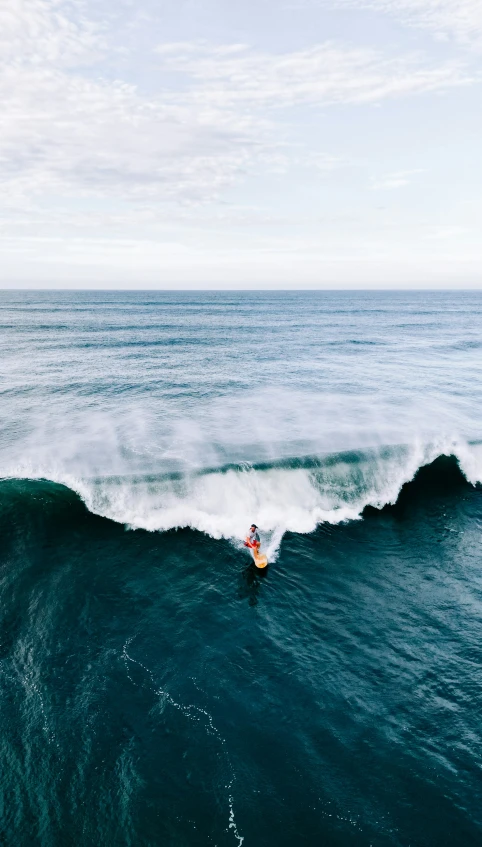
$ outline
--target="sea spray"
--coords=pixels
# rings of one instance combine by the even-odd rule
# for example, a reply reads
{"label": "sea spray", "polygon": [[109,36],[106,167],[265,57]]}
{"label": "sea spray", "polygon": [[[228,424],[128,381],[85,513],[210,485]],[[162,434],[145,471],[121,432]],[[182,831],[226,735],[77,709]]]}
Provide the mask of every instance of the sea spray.
{"label": "sea spray", "polygon": [[403,486],[412,480],[420,468],[431,463],[441,455],[454,455],[470,483],[476,484],[482,480],[482,449],[480,444],[440,440],[435,443],[392,446],[381,449],[285,460],[271,465],[218,468],[196,473],[94,478],[88,479],[75,477],[59,469],[20,465],[3,474],[4,478],[47,479],[67,486],[78,494],[91,512],[135,529],[162,531],[190,527],[216,538],[242,540],[251,522],[256,521],[262,533],[263,547],[270,560],[275,560],[284,532],[311,533],[321,523],[335,524],[360,519],[366,506],[378,508],[395,503]]}

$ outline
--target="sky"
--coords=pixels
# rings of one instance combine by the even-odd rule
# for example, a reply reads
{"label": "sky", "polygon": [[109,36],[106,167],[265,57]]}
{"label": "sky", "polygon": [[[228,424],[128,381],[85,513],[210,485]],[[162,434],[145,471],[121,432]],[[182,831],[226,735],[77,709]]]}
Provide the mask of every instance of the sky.
{"label": "sky", "polygon": [[0,5],[0,286],[34,288],[482,288],[482,0],[147,0],[4,0]]}

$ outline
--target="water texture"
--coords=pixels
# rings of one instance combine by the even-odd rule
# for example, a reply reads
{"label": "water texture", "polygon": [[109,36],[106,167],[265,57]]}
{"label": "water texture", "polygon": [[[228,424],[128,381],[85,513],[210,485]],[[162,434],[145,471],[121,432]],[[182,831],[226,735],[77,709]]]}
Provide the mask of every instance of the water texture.
{"label": "water texture", "polygon": [[[482,483],[482,294],[475,292],[172,293],[168,292],[4,292],[0,292],[0,615],[0,839],[8,845],[293,845],[477,845],[481,843],[482,585],[481,575]],[[256,572],[241,540],[254,519],[271,563],[266,573]]]}

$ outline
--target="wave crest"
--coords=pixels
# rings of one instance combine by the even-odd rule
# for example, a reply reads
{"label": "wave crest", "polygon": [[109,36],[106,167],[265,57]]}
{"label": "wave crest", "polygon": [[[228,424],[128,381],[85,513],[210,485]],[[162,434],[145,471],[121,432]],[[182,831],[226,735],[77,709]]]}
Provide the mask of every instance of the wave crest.
{"label": "wave crest", "polygon": [[74,476],[61,469],[19,466],[4,474],[4,478],[45,479],[65,485],[77,493],[91,512],[135,529],[159,531],[188,527],[199,530],[215,538],[225,538],[238,542],[243,538],[250,523],[254,520],[262,530],[265,550],[272,559],[285,532],[310,533],[321,523],[335,524],[360,518],[368,506],[378,509],[396,502],[404,485],[413,480],[419,469],[434,462],[439,457],[453,455],[468,482],[474,485],[482,481],[482,444],[459,442],[425,444],[417,442],[413,444],[370,451],[359,451],[295,459],[257,466],[239,465],[192,473],[87,478]]}

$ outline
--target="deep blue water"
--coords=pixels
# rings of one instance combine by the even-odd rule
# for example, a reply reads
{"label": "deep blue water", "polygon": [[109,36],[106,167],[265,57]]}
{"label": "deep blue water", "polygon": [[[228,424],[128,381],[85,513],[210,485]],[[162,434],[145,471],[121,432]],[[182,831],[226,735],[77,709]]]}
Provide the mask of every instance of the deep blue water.
{"label": "deep blue water", "polygon": [[[482,294],[476,292],[206,293],[4,292],[0,292],[0,615],[0,841],[8,845],[245,845],[399,846],[478,845],[482,842],[482,487]],[[257,572],[241,542],[251,522],[256,520],[270,564],[266,573]]]}

